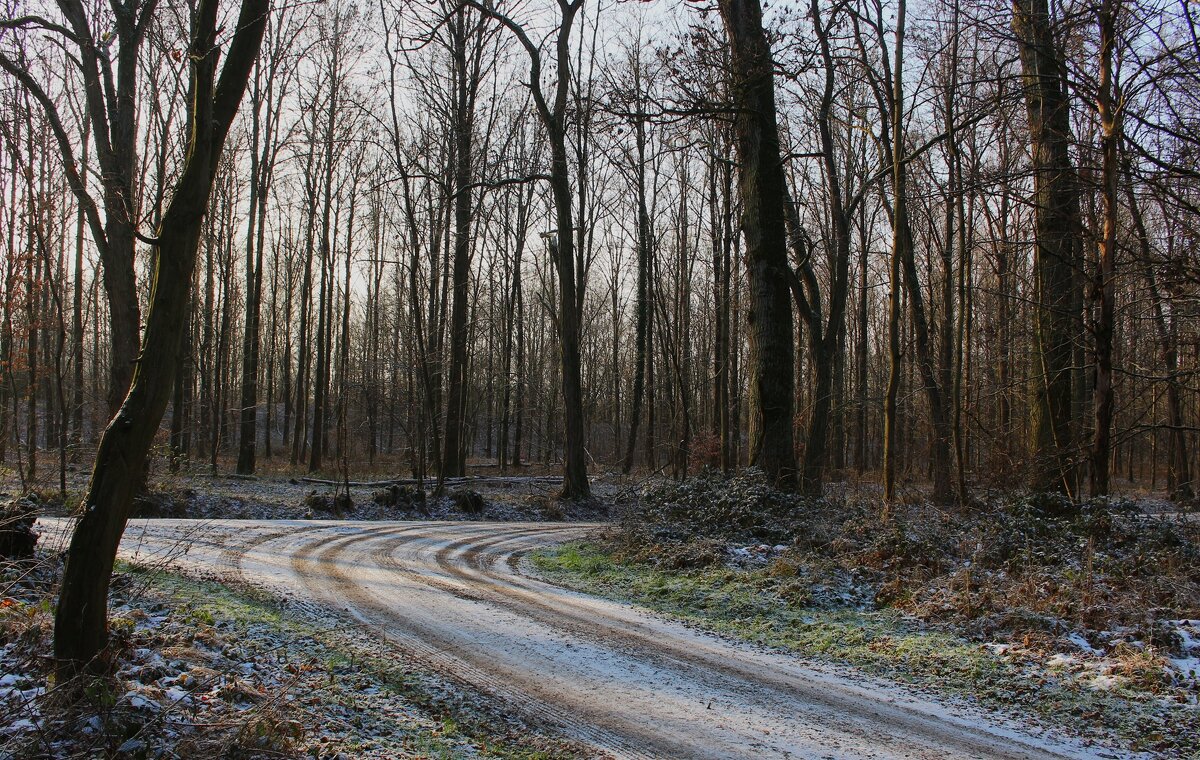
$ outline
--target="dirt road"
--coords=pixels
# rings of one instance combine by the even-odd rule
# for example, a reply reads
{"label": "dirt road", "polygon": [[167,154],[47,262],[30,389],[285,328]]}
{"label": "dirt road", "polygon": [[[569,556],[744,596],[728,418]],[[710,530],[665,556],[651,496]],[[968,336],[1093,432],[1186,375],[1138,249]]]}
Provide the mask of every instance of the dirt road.
{"label": "dirt road", "polygon": [[389,647],[500,702],[505,708],[596,747],[599,753],[620,757],[730,758],[1023,758],[1095,756],[1083,748],[1032,737],[995,720],[940,706],[892,687],[834,674],[790,657],[724,641],[630,607],[574,593],[527,576],[519,559],[530,549],[578,537],[592,526],[538,523],[404,523],[152,520],[131,522],[121,549],[126,558],[153,563],[169,557],[175,567],[239,578],[366,625]]}

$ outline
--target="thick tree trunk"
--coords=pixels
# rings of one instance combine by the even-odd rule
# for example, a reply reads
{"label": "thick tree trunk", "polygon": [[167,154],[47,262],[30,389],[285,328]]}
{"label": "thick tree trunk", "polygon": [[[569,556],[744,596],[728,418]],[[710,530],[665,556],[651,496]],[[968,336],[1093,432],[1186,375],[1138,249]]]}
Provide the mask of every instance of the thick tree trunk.
{"label": "thick tree trunk", "polygon": [[332,323],[332,283],[333,249],[336,233],[331,229],[334,198],[333,182],[335,151],[335,129],[338,113],[341,49],[344,41],[337,36],[338,30],[335,25],[329,75],[330,89],[323,142],[323,175],[321,233],[319,264],[321,269],[318,293],[318,310],[316,344],[316,359],[312,377],[313,397],[313,416],[308,468],[309,472],[316,472],[322,467],[327,433],[327,412],[330,366],[330,338]]}
{"label": "thick tree trunk", "polygon": [[1065,88],[1065,72],[1054,34],[1047,0],[1013,0],[1013,28],[1019,44],[1030,133],[1031,156],[1035,177],[1034,197],[1036,247],[1034,269],[1036,288],[1032,401],[1033,424],[1031,488],[1040,491],[1056,491],[1072,496],[1078,495],[1077,449],[1077,384],[1073,376],[1077,341],[1083,340],[1081,317],[1082,224],[1080,214],[1078,179],[1069,154],[1071,141],[1069,100]]}
{"label": "thick tree trunk", "polygon": [[775,101],[772,57],[762,22],[762,12],[758,0],[720,0],[719,5],[731,47],[733,101],[738,110],[734,123],[739,160],[739,183],[743,205],[742,220],[749,284],[747,316],[751,367],[749,409],[750,420],[749,449],[750,464],[760,467],[774,485],[787,489],[795,487],[796,473],[793,426],[794,382],[794,342],[784,210],[786,186],[781,159]]}
{"label": "thick tree trunk", "polygon": [[[572,236],[568,234],[560,234],[551,243],[552,257],[555,263],[559,280],[559,340],[562,376],[562,394],[564,405],[564,480],[561,497],[567,499],[587,498],[590,494],[586,465],[586,434],[584,423],[580,339],[580,324],[575,277],[575,257]],[[566,182],[565,151],[561,158],[555,157],[554,164],[562,163],[562,177],[552,182],[555,197],[559,230],[569,229],[571,225],[570,192]]]}
{"label": "thick tree trunk", "polygon": [[257,422],[258,404],[258,378],[260,337],[259,333],[263,259],[261,244],[252,260],[250,251],[254,248],[248,249],[246,311],[243,341],[241,390],[239,412],[239,443],[236,470],[239,474],[252,474],[256,467]]}
{"label": "thick tree trunk", "polygon": [[[903,163],[897,159],[896,135],[892,134],[891,169],[895,200],[892,210],[892,250],[889,258],[888,337],[888,377],[884,402],[883,488],[885,502],[895,501],[899,463],[897,450],[899,443],[899,392],[903,372],[900,331],[902,279],[902,236],[907,228],[900,217],[903,210]],[[891,102],[892,130],[903,125],[898,102],[902,100],[893,93]],[[894,74],[893,87],[902,87],[900,78]],[[899,19],[897,37],[903,37]],[[901,53],[897,51],[895,59],[900,60]]]}
{"label": "thick tree trunk", "polygon": [[453,255],[451,282],[450,357],[447,396],[444,446],[442,458],[443,477],[453,477],[465,475],[465,448],[464,441],[467,382],[468,324],[467,318],[471,259],[472,191],[470,184],[472,175],[475,90],[478,80],[470,69],[468,58],[468,20],[465,8],[461,7],[449,21],[452,40],[451,56],[454,70],[454,97],[453,128],[454,142],[453,173],[455,189]]}
{"label": "thick tree trunk", "polygon": [[1091,455],[1091,492],[1094,497],[1109,494],[1112,451],[1111,434],[1114,410],[1113,367],[1113,339],[1115,324],[1115,273],[1118,217],[1119,149],[1121,134],[1119,103],[1119,85],[1115,78],[1114,65],[1117,23],[1120,6],[1119,0],[1103,0],[1098,11],[1100,57],[1097,108],[1101,124],[1103,233],[1101,238],[1095,287],[1096,311],[1094,332],[1095,344],[1094,431]]}
{"label": "thick tree trunk", "polygon": [[300,301],[300,311],[297,330],[298,344],[293,402],[294,422],[290,462],[294,466],[303,459],[307,446],[308,388],[310,381],[309,356],[311,352],[311,341],[312,264],[315,245],[315,223],[317,203],[317,189],[315,180],[312,176],[315,160],[315,148],[311,145],[306,160],[305,184],[306,200],[306,226],[303,270],[298,297]]}
{"label": "thick tree trunk", "polygon": [[[646,391],[647,366],[650,362],[650,303],[652,296],[651,268],[653,255],[649,214],[647,205],[645,167],[646,139],[644,118],[638,115],[634,130],[638,165],[636,169],[637,235],[637,283],[635,297],[635,339],[634,378],[632,390],[632,403],[623,470],[628,475],[633,467],[638,433]],[[635,70],[635,86],[640,97],[640,74]],[[637,109],[643,108],[639,99]]]}
{"label": "thick tree trunk", "polygon": [[258,380],[261,344],[261,306],[267,201],[273,133],[272,102],[273,74],[268,75],[269,79],[265,98],[266,124],[260,137],[261,108],[265,102],[259,90],[260,70],[256,70],[254,86],[254,112],[252,121],[251,152],[251,181],[246,243],[246,299],[242,354],[242,372],[240,394],[240,415],[238,456],[236,471],[240,474],[252,474],[256,468],[257,423],[258,411]]}

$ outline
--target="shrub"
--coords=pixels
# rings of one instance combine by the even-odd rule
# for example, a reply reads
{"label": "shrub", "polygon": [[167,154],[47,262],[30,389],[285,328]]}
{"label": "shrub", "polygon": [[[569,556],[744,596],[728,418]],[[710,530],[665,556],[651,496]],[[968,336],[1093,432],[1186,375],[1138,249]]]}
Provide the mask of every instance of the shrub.
{"label": "shrub", "polygon": [[729,477],[708,468],[693,478],[682,481],[661,481],[650,484],[641,492],[639,509],[630,516],[634,522],[654,527],[661,532],[678,533],[680,538],[694,536],[776,542],[787,540],[800,529],[802,518],[811,508],[810,502],[799,496],[780,491],[770,486],[759,470],[752,468]]}
{"label": "shrub", "polygon": [[0,510],[0,558],[9,560],[18,559],[32,558],[38,535],[32,528],[37,518],[37,504],[28,498],[20,498],[11,501]]}

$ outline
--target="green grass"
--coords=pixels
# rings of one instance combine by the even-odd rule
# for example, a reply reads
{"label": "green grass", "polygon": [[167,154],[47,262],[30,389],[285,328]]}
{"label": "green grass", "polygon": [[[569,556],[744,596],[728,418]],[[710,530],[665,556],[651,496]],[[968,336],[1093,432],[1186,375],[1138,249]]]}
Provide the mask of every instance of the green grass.
{"label": "green grass", "polygon": [[619,561],[601,545],[583,541],[533,553],[531,562],[547,579],[578,590],[636,604],[717,633],[779,649],[822,662],[851,667],[874,676],[907,684],[945,696],[974,699],[984,706],[1012,714],[1039,716],[1044,722],[1100,739],[1115,737],[1134,749],[1167,751],[1174,756],[1200,758],[1196,727],[1200,717],[1195,707],[1165,703],[1157,695],[1137,692],[1098,690],[1038,667],[1036,663],[1002,657],[987,647],[950,632],[927,628],[891,610],[813,607],[805,581],[773,569],[743,570],[719,567],[667,572],[639,563]]}

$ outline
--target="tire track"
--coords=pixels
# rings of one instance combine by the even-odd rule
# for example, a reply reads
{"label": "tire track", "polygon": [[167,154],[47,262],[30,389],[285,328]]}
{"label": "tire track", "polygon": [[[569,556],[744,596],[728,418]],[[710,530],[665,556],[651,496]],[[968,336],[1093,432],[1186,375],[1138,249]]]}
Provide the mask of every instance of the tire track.
{"label": "tire track", "polygon": [[[443,546],[434,556],[439,568],[460,583],[444,580],[405,567],[395,554],[397,546],[408,547],[405,541],[383,543],[372,555],[373,562],[396,573],[441,590],[451,595],[502,607],[548,627],[568,630],[572,635],[608,645],[618,642],[665,667],[683,669],[698,677],[714,672],[722,674],[726,689],[734,681],[772,687],[746,690],[750,700],[765,708],[771,705],[781,691],[791,692],[803,705],[818,705],[836,712],[851,724],[841,728],[862,740],[882,740],[877,731],[879,723],[905,727],[896,738],[936,746],[952,745],[960,754],[1004,758],[1026,758],[1052,755],[1009,738],[948,731],[944,721],[900,705],[886,707],[870,699],[865,703],[862,691],[846,692],[831,688],[828,682],[813,684],[726,659],[720,660],[662,645],[659,631],[644,631],[628,621],[610,617],[597,618],[595,610],[558,597],[554,605],[545,602],[536,590],[524,591],[512,588],[512,580],[490,570],[499,558],[506,560],[529,549],[495,552],[495,548],[521,542],[530,537],[564,538],[581,530],[577,528],[542,528],[514,531],[482,540],[477,536],[467,536]],[[563,608],[580,608],[581,615]],[[464,567],[475,567],[479,572],[466,571]]]}
{"label": "tire track", "polygon": [[433,626],[410,620],[399,619],[389,607],[363,590],[360,579],[352,577],[340,567],[340,557],[355,544],[378,539],[376,535],[334,537],[310,544],[293,556],[294,567],[314,593],[330,601],[345,597],[353,606],[341,607],[361,622],[378,627],[388,640],[427,668],[503,702],[506,708],[539,724],[554,727],[568,736],[622,757],[647,757],[617,736],[595,728],[587,722],[575,719],[525,691],[513,688],[507,680],[453,653],[458,643]]}
{"label": "tire track", "polygon": [[[530,550],[572,538],[596,526],[536,523],[287,523],[214,521],[213,532],[197,540],[198,551],[186,561],[236,576],[249,584],[282,589],[304,608],[354,619],[417,663],[502,705],[503,709],[618,757],[679,757],[994,758],[1006,760],[1095,756],[1075,745],[1049,744],[1010,727],[946,709],[894,688],[811,669],[798,660],[703,634],[631,607],[582,595],[525,575],[520,561]],[[196,523],[150,520],[142,528],[142,547],[160,547],[195,534]]]}

